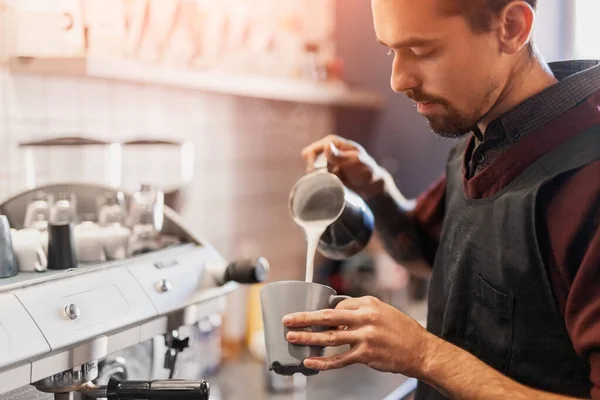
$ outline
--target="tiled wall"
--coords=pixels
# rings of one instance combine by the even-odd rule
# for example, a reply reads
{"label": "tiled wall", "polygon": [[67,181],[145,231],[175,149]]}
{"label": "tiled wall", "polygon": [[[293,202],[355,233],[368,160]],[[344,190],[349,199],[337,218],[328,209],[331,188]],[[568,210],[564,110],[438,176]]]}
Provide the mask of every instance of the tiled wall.
{"label": "tiled wall", "polygon": [[[259,254],[268,257],[272,265],[271,279],[302,278],[305,244],[299,229],[290,219],[287,208],[287,198],[290,188],[304,170],[299,154],[304,145],[332,131],[333,118],[330,110],[325,107],[244,98],[130,83],[79,78],[14,74],[0,67],[0,197],[4,199],[26,188],[23,153],[17,146],[19,142],[53,136],[80,134],[107,140],[122,140],[135,137],[171,137],[192,142],[195,148],[195,173],[182,214],[226,256],[231,257]],[[53,179],[71,178],[102,179],[104,165],[101,158],[87,153],[66,157],[45,158]],[[129,182],[133,182],[132,176],[153,176],[164,170],[174,171],[174,181],[178,180],[171,161],[162,159],[161,154],[154,154],[149,163],[137,163],[137,168],[124,170]]]}

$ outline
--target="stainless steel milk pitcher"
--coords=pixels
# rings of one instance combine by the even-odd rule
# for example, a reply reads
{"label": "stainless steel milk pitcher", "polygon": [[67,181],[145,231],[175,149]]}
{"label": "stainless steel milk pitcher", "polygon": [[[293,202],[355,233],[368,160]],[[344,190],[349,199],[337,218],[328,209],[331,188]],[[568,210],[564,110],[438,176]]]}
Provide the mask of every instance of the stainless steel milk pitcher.
{"label": "stainless steel milk pitcher", "polygon": [[289,200],[290,213],[297,224],[302,226],[312,221],[327,220],[331,222],[322,235],[317,250],[327,258],[339,260],[354,256],[366,247],[373,233],[375,224],[373,214],[371,210],[360,196],[345,186],[339,177],[329,172],[327,168],[327,161],[322,153],[315,162],[315,170],[305,175],[296,182],[290,193]]}

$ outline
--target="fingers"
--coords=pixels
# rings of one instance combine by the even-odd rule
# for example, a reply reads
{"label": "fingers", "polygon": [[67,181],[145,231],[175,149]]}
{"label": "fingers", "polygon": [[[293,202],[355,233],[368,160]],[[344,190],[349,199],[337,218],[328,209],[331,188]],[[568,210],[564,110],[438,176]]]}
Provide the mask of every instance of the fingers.
{"label": "fingers", "polygon": [[314,170],[314,163],[319,153],[320,155],[320,150],[318,150],[322,147],[316,147],[312,145],[302,150],[302,156],[305,161],[306,165],[307,172]]}
{"label": "fingers", "polygon": [[304,359],[304,366],[315,370],[322,371],[337,369],[345,367],[353,364],[359,362],[359,353],[358,346],[346,352],[329,357],[310,358]]}
{"label": "fingers", "polygon": [[293,331],[287,332],[286,339],[291,343],[301,345],[306,345],[328,347],[335,347],[350,344],[358,343],[360,339],[358,335],[355,331],[341,330],[329,330],[321,332],[313,332]]}
{"label": "fingers", "polygon": [[283,324],[288,327],[293,327],[297,328],[313,326],[317,326],[336,327],[342,325],[352,325],[358,321],[358,316],[350,309],[339,309],[342,304],[351,300],[350,299],[342,301],[335,310],[329,309],[313,312],[307,312],[295,313],[287,315],[283,318]]}
{"label": "fingers", "polygon": [[[360,309],[361,305],[363,305],[363,303],[360,298],[351,298],[344,300],[337,305],[335,309],[336,311],[349,310],[356,310]],[[353,312],[353,317],[355,317],[354,313]],[[339,324],[342,325],[344,324]]]}
{"label": "fingers", "polygon": [[361,162],[360,157],[360,151],[356,149],[348,150],[334,150],[330,147],[326,147],[324,151],[328,163],[343,167],[351,165],[355,165]]}
{"label": "fingers", "polygon": [[307,164],[307,169],[312,170],[315,159],[319,154],[324,153],[332,155],[338,151],[356,150],[358,147],[354,142],[347,140],[335,135],[330,135],[311,144],[303,149],[301,153],[303,158]]}
{"label": "fingers", "polygon": [[361,324],[363,322],[363,313],[357,311],[369,306],[372,306],[379,302],[376,298],[368,296],[359,298],[351,298],[344,300],[337,305],[335,309],[328,309],[312,312],[306,312],[292,313],[284,316],[282,322],[285,326],[290,327],[299,328],[313,326],[338,327]]}

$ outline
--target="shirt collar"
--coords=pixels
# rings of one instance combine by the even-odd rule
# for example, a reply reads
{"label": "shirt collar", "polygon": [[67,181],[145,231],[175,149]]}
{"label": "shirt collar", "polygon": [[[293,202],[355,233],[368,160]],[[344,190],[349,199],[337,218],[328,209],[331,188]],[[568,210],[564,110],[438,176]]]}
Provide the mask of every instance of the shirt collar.
{"label": "shirt collar", "polygon": [[[521,137],[535,131],[561,114],[574,107],[600,88],[600,60],[568,60],[566,61],[552,62],[548,64],[553,74],[559,82],[547,88],[541,92],[531,97],[507,112],[489,124],[484,139],[488,138],[488,132],[494,137],[507,135],[511,141],[516,141]],[[474,136],[478,136],[474,129]]]}

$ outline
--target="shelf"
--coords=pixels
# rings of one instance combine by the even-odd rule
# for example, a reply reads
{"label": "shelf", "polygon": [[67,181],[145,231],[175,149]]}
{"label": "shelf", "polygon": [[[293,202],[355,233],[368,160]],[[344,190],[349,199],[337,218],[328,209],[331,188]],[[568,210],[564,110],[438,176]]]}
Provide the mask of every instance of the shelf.
{"label": "shelf", "polygon": [[153,66],[134,61],[120,60],[104,60],[89,58],[44,58],[16,57],[8,60],[9,69],[13,72],[87,77],[173,87],[246,97],[321,105],[377,109],[383,106],[383,97],[376,93],[349,88],[341,84],[321,84],[298,80],[256,75],[236,75],[220,72],[201,71],[165,66]]}

